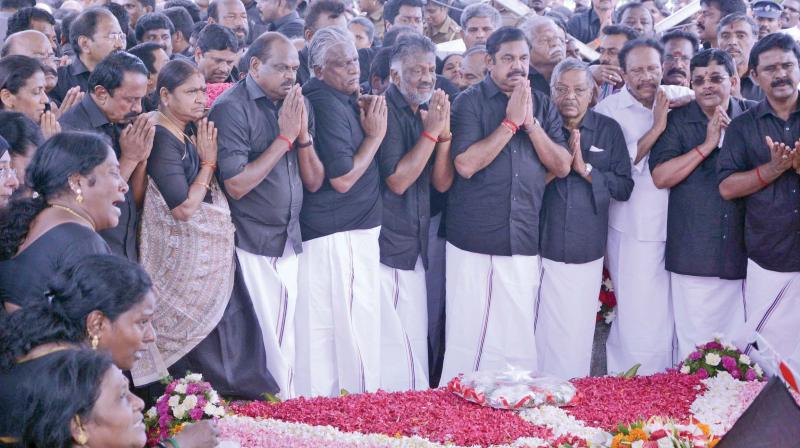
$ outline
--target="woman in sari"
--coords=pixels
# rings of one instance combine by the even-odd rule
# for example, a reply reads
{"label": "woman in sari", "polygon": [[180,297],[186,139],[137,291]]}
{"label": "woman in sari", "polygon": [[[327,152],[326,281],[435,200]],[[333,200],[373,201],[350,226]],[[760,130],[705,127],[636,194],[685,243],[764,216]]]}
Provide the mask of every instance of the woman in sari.
{"label": "woman in sari", "polygon": [[174,60],[165,65],[159,73],[157,84],[159,99],[158,121],[153,149],[147,164],[149,182],[142,215],[140,262],[152,277],[158,302],[153,322],[158,338],[132,372],[135,384],[142,385],[158,380],[169,371],[180,376],[188,370],[201,374],[225,397],[243,399],[260,399],[264,393],[277,394],[278,386],[266,368],[266,358],[259,325],[234,252],[234,230],[227,201],[213,177],[216,166],[217,145],[215,126],[204,117],[206,99],[204,78],[195,66],[185,60]]}

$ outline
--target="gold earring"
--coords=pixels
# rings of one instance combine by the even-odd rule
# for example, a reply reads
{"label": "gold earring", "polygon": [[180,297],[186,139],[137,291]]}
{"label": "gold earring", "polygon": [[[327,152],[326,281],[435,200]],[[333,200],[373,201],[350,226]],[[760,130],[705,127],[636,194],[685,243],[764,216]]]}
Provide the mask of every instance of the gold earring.
{"label": "gold earring", "polygon": [[99,345],[99,337],[97,334],[93,334],[91,338],[91,346],[92,350],[97,350],[97,349]]}
{"label": "gold earring", "polygon": [[88,441],[88,436],[85,431],[81,423],[80,418],[77,414],[75,417],[78,434],[76,436],[76,442],[81,446],[85,446]]}
{"label": "gold earring", "polygon": [[78,204],[82,204],[84,199],[82,195],[82,190],[79,188],[77,188],[76,193],[76,202],[77,200]]}

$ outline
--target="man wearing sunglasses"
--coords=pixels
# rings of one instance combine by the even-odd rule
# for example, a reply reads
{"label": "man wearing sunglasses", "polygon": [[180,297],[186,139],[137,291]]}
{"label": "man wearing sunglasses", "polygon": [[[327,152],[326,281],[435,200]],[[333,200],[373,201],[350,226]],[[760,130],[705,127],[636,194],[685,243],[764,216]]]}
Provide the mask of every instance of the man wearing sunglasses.
{"label": "man wearing sunglasses", "polygon": [[731,56],[723,50],[707,49],[698,53],[690,61],[690,80],[696,99],[684,107],[676,108],[669,115],[666,129],[651,151],[649,165],[655,185],[662,189],[669,189],[665,268],[671,273],[672,303],[678,342],[679,359],[685,359],[694,347],[718,332],[728,337],[744,323],[743,286],[747,263],[743,237],[743,211],[741,203],[724,200],[719,193],[716,169],[718,155],[729,121],[757,103],[730,95],[739,79],[735,76],[736,66]]}

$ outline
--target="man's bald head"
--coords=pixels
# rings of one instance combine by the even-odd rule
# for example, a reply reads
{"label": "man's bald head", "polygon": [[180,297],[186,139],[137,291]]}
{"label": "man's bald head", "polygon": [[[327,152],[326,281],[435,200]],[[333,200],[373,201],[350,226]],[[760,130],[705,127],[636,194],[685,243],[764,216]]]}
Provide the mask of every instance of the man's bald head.
{"label": "man's bald head", "polygon": [[57,63],[49,38],[44,34],[35,30],[25,30],[13,34],[7,37],[5,43],[0,51],[0,57],[4,58],[13,55],[22,55],[32,57],[37,60],[43,65],[45,73],[46,83],[45,89],[49,92],[54,88],[57,82]]}

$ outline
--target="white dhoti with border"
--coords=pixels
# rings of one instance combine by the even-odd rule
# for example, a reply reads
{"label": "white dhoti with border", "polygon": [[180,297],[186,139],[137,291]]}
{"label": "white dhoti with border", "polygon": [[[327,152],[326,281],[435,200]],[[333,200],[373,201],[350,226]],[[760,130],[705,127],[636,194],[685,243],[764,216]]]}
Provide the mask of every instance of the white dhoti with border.
{"label": "white dhoti with border", "polygon": [[294,398],[295,327],[295,309],[297,301],[298,258],[288,241],[281,257],[270,257],[253,254],[237,247],[236,251],[242,271],[243,277],[253,304],[262,332],[267,361],[267,368],[281,389],[278,395],[281,399]]}
{"label": "white dhoti with border", "polygon": [[609,374],[623,372],[640,363],[639,374],[648,375],[662,371],[673,366],[673,352],[674,324],[670,294],[670,277],[665,268],[665,242],[640,240],[609,227],[606,259],[617,301],[616,315],[606,344],[607,356],[607,369]]}
{"label": "white dhoti with border", "polygon": [[342,388],[353,394],[378,390],[380,382],[380,335],[381,309],[379,273],[379,252],[378,239],[380,227],[340,232],[304,242],[299,264],[299,289],[296,316],[296,347],[295,390],[299,396],[338,396]]}
{"label": "white dhoti with border", "polygon": [[741,347],[746,347],[745,353],[749,354],[754,347],[745,344],[751,342],[754,331],[760,333],[778,353],[784,356],[788,356],[793,353],[800,341],[800,272],[780,272],[764,269],[752,260],[748,260],[747,277],[745,284],[745,323],[734,342]]}
{"label": "white dhoti with border", "polygon": [[586,263],[572,264],[555,261],[542,257],[542,277],[539,296],[537,300],[536,328],[536,342],[539,371],[565,379],[589,376],[590,370],[599,294],[602,281],[603,258]]}
{"label": "white dhoti with border", "polygon": [[402,270],[380,264],[381,316],[381,389],[388,391],[422,390],[429,388],[428,369],[428,354],[427,335],[428,331],[426,278],[422,260],[418,257],[414,270]]}
{"label": "white dhoti with border", "polygon": [[740,329],[744,322],[744,280],[730,280],[713,277],[694,276],[671,273],[671,290],[676,333],[678,344],[678,360],[683,361],[699,345],[712,340],[715,334],[721,334],[724,340],[732,342],[736,331]]}
{"label": "white dhoti with border", "polygon": [[468,252],[446,243],[446,346],[441,384],[445,384],[459,374],[482,370],[504,370],[512,367],[532,371],[537,369],[536,345],[534,334],[535,301],[538,291],[541,277],[539,256],[496,256]]}

